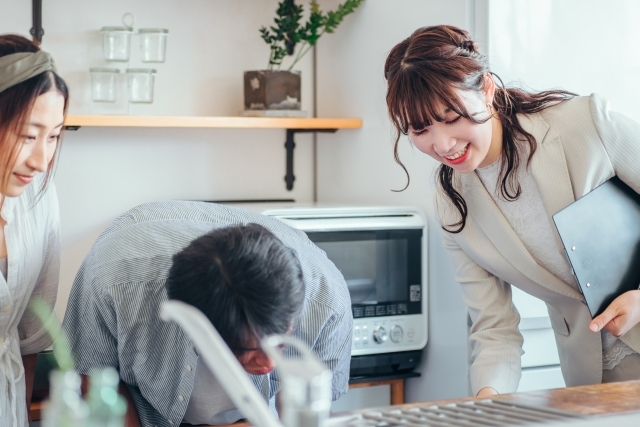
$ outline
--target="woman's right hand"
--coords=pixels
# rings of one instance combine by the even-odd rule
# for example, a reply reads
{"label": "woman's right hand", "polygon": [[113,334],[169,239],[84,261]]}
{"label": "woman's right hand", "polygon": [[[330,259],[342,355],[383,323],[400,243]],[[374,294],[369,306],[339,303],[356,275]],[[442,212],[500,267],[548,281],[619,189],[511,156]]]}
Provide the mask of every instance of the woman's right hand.
{"label": "woman's right hand", "polygon": [[477,393],[476,397],[480,398],[484,398],[496,395],[500,394],[496,391],[496,390],[490,387],[486,387],[482,389]]}

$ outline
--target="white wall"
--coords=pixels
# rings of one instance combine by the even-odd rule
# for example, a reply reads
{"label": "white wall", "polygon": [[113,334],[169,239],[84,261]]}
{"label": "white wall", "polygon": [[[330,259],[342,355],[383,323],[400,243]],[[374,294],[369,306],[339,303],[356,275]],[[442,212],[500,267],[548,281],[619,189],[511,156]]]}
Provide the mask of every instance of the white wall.
{"label": "white wall", "polygon": [[566,0],[562,1],[544,0],[489,0],[488,26],[489,40],[489,55],[493,69],[500,75],[504,82],[520,82],[530,88],[537,90],[560,88],[584,95],[600,93],[609,99],[613,108],[636,120],[640,121],[640,104],[636,101],[640,95],[640,57],[637,53],[640,42],[640,31],[637,26],[640,15],[640,2],[633,0],[620,0],[612,2],[605,2],[598,0]]}
{"label": "white wall", "polygon": [[[140,203],[161,199],[256,199],[293,198],[299,201],[309,201],[312,197],[312,158],[310,135],[298,135],[295,162],[296,181],[293,192],[286,191],[284,180],[285,169],[284,130],[113,129],[97,128],[82,128],[78,132],[66,132],[55,180],[61,207],[62,235],[62,273],[56,313],[62,317],[75,273],[96,237],[117,215]],[[60,0],[44,2],[43,15],[43,48],[53,54],[60,72],[71,88],[70,114],[126,114],[128,109],[124,91],[119,94],[120,101],[113,105],[100,104],[91,102],[89,66],[114,66],[124,70],[128,64],[108,63],[103,60],[99,29],[103,26],[120,25],[123,13],[131,12],[137,17],[136,28],[160,27],[169,29],[166,64],[144,64],[139,61],[138,38],[133,39],[130,67],[152,67],[158,70],[154,104],[132,106],[131,115],[237,115],[242,108],[242,74],[244,70],[266,68],[269,48],[261,39],[258,30],[263,25],[270,25],[278,0],[138,0],[132,1]],[[0,32],[14,32],[27,35],[31,25],[31,2],[23,0],[0,0]],[[309,57],[299,63],[303,76],[302,109],[311,109],[311,61]],[[127,83],[122,78],[121,90]]]}
{"label": "white wall", "polygon": [[[393,1],[367,0],[349,24],[337,29],[334,37],[328,38],[318,47],[318,115],[359,116],[364,120],[363,130],[353,133],[339,132],[335,135],[318,135],[318,196],[321,201],[352,203],[411,205],[419,206],[427,215],[429,222],[429,340],[420,369],[423,378],[409,380],[406,391],[408,401],[421,401],[463,396],[468,393],[466,310],[462,302],[459,287],[454,280],[450,262],[442,247],[440,230],[436,223],[432,203],[435,161],[411,147],[405,137],[400,141],[401,157],[411,174],[411,184],[406,191],[399,193],[391,191],[405,186],[405,177],[400,167],[393,162],[392,132],[385,105],[386,84],[383,75],[384,62],[390,49],[423,25],[450,24],[469,29],[474,25],[471,3],[464,0],[439,1],[413,0]],[[337,4],[327,1],[322,4]]]}
{"label": "white wall", "polygon": [[[424,377],[408,381],[407,399],[418,401],[464,396],[467,392],[466,312],[436,225],[432,204],[434,162],[401,140],[401,155],[411,174],[411,186],[401,194],[390,191],[405,186],[403,171],[393,162],[391,131],[385,105],[384,59],[391,48],[420,26],[448,23],[471,29],[473,25],[473,0],[367,0],[355,14],[348,17],[335,33],[321,38],[318,48],[318,116],[363,117],[364,129],[318,135],[318,199],[326,202],[415,205],[423,209],[429,220],[430,339],[420,369]],[[99,232],[116,216],[138,203],[160,199],[208,199],[291,198],[309,202],[313,197],[311,136],[297,135],[295,189],[290,193],[284,189],[284,131],[222,130],[106,129],[84,128],[66,134],[56,179],[61,208],[63,235],[63,265],[57,313],[62,316],[74,274]],[[152,105],[134,105],[130,113],[145,115],[237,115],[242,103],[242,70],[264,68],[268,51],[256,30],[273,19],[277,0],[113,0],[108,2],[93,0],[44,1],[44,48],[53,54],[72,89],[71,113],[127,113],[124,101],[108,107],[90,102],[88,67],[109,65],[101,59],[99,27],[119,24],[122,13],[129,11],[137,15],[136,27],[164,27],[170,29],[166,64],[157,64],[156,98]],[[30,27],[30,2],[23,0],[1,0],[0,31],[27,34]],[[310,57],[300,63],[303,74],[303,109],[311,110]],[[337,0],[320,0],[322,8],[333,9]],[[135,38],[131,67],[143,66],[137,60]]]}

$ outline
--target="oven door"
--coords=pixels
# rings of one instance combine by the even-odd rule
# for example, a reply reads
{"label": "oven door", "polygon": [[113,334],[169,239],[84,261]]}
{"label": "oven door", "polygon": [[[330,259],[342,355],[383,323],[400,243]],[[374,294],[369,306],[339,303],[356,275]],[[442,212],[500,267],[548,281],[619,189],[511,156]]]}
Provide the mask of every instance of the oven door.
{"label": "oven door", "polygon": [[423,347],[418,343],[426,337],[426,331],[419,330],[427,327],[423,311],[422,265],[422,229],[391,229],[389,230],[370,230],[315,232],[307,232],[308,236],[317,246],[325,251],[329,259],[334,263],[344,276],[350,294],[354,321],[354,354],[366,354],[401,351]]}

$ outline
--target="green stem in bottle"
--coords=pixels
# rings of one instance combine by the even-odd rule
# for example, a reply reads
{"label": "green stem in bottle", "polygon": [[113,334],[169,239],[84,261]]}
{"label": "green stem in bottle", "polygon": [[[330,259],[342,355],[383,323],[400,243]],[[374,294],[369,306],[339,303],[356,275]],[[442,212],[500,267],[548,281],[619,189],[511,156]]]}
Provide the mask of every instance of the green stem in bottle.
{"label": "green stem in bottle", "polygon": [[[314,45],[309,45],[307,46],[303,45],[303,47],[304,48],[299,51],[302,52],[298,55],[296,57],[294,61],[290,66],[287,71],[291,71],[297,62],[309,52],[313,46]],[[306,49],[303,49],[305,48],[306,46]]]}
{"label": "green stem in bottle", "polygon": [[38,298],[31,301],[29,305],[30,310],[38,317],[46,331],[47,331],[54,341],[55,356],[60,369],[64,371],[74,369],[73,360],[68,342],[60,323],[48,304],[43,300]]}

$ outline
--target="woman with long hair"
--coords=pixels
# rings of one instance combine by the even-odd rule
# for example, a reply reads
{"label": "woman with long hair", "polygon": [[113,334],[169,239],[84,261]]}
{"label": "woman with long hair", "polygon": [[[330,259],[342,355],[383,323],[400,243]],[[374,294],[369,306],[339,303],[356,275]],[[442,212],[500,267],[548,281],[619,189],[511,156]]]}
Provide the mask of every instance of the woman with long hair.
{"label": "woman with long hair", "polygon": [[28,307],[30,300],[40,297],[53,308],[57,293],[60,253],[58,204],[55,189],[51,179],[69,98],[66,83],[56,74],[52,57],[26,38],[16,35],[0,35],[0,388],[5,391],[0,394],[0,426],[24,427],[28,425],[27,406],[30,400],[37,353],[52,345],[51,338]]}
{"label": "woman with long hair", "polygon": [[398,155],[399,135],[406,134],[413,145],[439,162],[435,206],[444,236],[444,245],[451,256],[473,324],[470,337],[472,348],[471,383],[474,394],[485,396],[516,391],[521,374],[522,336],[518,329],[519,315],[512,302],[511,284],[546,302],[557,342],[563,375],[568,386],[640,378],[640,291],[627,292],[614,300],[604,313],[592,319],[574,277],[551,218],[556,213],[615,175],[640,193],[640,125],[608,108],[607,102],[595,94],[584,98],[562,90],[534,92],[504,86],[466,31],[450,26],[433,26],[419,29],[392,49],[385,64],[388,110],[397,133],[394,149],[395,158],[409,176]]}

